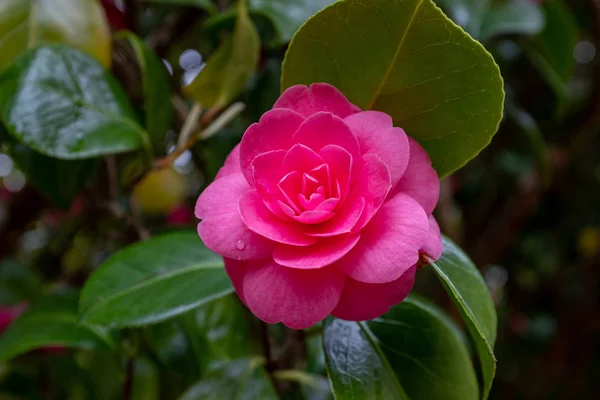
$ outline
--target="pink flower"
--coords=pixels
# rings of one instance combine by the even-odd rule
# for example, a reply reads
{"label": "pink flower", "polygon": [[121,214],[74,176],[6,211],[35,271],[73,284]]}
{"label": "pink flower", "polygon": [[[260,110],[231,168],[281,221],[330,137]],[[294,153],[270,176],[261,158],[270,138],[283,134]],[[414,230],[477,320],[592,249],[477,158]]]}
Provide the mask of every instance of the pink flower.
{"label": "pink flower", "polygon": [[195,214],[201,221],[197,229],[206,246],[224,257],[226,269],[240,298],[257,317],[268,323],[281,322],[294,329],[307,328],[330,315],[349,320],[364,320],[376,318],[404,299],[412,288],[420,254],[426,253],[430,258],[437,259],[442,251],[440,232],[432,213],[439,196],[439,180],[428,156],[419,144],[393,125],[391,117],[382,112],[362,111],[352,104],[332,85],[315,83],[309,87],[299,85],[287,89],[269,111],[246,131],[240,144],[231,153],[214,181],[199,197]]}

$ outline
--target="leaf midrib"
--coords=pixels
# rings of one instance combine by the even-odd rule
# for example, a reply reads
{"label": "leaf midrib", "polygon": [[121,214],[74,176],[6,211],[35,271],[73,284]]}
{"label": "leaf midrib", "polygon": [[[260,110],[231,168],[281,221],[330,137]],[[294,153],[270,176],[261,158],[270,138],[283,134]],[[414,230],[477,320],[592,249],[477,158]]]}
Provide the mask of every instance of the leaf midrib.
{"label": "leaf midrib", "polygon": [[371,109],[380,95],[391,73],[391,72],[395,65],[403,45],[410,30],[421,7],[426,0],[417,0],[419,1],[414,10],[414,12],[411,16],[409,21],[397,47],[392,59],[386,71],[383,76],[381,81],[378,87],[375,91],[373,97],[365,107],[365,109]]}
{"label": "leaf midrib", "polygon": [[[102,296],[103,299],[95,302],[85,309],[81,309],[81,320],[85,320],[87,315],[93,314],[95,310],[114,300],[130,294],[136,291],[146,287],[184,274],[202,270],[219,269],[223,268],[223,264],[219,263],[202,263],[200,264],[196,264],[158,275],[123,289],[105,297],[101,295],[95,296],[94,297]],[[85,301],[83,297],[80,302],[80,308],[83,308],[82,305]]]}

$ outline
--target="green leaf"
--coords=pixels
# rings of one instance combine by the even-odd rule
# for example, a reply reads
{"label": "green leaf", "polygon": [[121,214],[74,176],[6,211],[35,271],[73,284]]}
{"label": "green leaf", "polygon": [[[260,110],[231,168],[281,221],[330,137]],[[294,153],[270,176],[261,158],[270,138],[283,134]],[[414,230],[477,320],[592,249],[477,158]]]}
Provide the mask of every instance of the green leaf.
{"label": "green leaf", "polygon": [[324,345],[329,375],[336,400],[354,399],[391,400],[395,399],[426,400],[436,399],[453,400],[472,400],[478,398],[477,379],[465,344],[459,331],[449,318],[431,304],[415,296],[409,296],[405,301],[394,307],[383,316],[372,321],[356,323],[331,318],[325,321]]}
{"label": "green leaf", "polygon": [[10,259],[5,259],[0,262],[0,304],[4,305],[20,303],[21,302],[34,300],[40,293],[42,286],[41,278],[36,270],[28,267]]}
{"label": "green leaf", "polygon": [[0,71],[5,68],[26,49],[45,43],[62,43],[69,44],[93,56],[105,66],[111,66],[111,48],[110,29],[101,5],[95,0],[1,0],[0,5],[0,55]]}
{"label": "green leaf", "polygon": [[513,0],[492,8],[487,14],[483,20],[478,38],[483,41],[495,36],[506,34],[533,35],[541,32],[544,27],[544,15],[541,10],[540,6],[528,0]]}
{"label": "green leaf", "polygon": [[133,150],[148,144],[147,133],[135,121],[135,114],[125,94],[115,81],[98,62],[78,50],[63,46],[53,45],[32,50],[24,54],[0,76],[0,110],[3,123],[11,135],[35,150],[52,157],[64,159],[80,159]]}
{"label": "green leaf", "polygon": [[78,323],[77,310],[77,296],[71,294],[50,296],[42,299],[14,322],[10,326],[0,337],[0,361],[5,361],[28,351],[51,345],[88,349],[95,348],[106,348],[111,341],[106,332],[97,327],[86,326]]}
{"label": "green leaf", "polygon": [[176,232],[157,236],[149,240],[126,247],[113,255],[97,270],[90,277],[83,288],[80,299],[80,311],[83,321],[99,325],[121,327],[146,325],[162,321],[234,292],[223,266],[222,258],[205,248],[195,232]]}
{"label": "green leaf", "polygon": [[249,400],[259,399],[262,400],[272,400],[279,399],[268,376],[262,366],[262,360],[259,358],[247,358],[233,361],[214,371],[198,383],[190,388],[179,400],[219,400],[226,399]]}
{"label": "green leaf", "polygon": [[483,399],[487,399],[495,374],[496,362],[493,350],[496,338],[497,318],[493,300],[485,282],[478,270],[460,248],[447,238],[443,238],[444,252],[439,259],[431,264],[447,291],[459,310],[468,328],[477,350],[480,360],[484,382]]}
{"label": "green leaf", "polygon": [[503,83],[498,67],[489,53],[445,16],[431,0],[378,0],[370,4],[360,0],[343,0],[335,3],[310,18],[295,35],[286,54],[283,66],[282,90],[294,85],[327,82],[337,87],[355,104],[363,109],[373,109],[385,112],[392,116],[395,123],[422,144],[429,154],[438,173],[442,177],[461,167],[486,147],[497,130],[501,118],[504,98]]}
{"label": "green leaf", "polygon": [[55,205],[64,210],[68,210],[76,196],[83,190],[95,173],[98,162],[96,159],[82,160],[63,160],[52,158],[36,152],[30,148],[22,144],[15,144],[11,149],[11,156],[32,185]]}
{"label": "green leaf", "polygon": [[184,88],[184,93],[206,108],[213,107],[219,109],[228,105],[233,99],[239,95],[256,68],[258,62],[260,47],[260,40],[257,32],[249,17],[245,0],[239,0],[238,6],[237,20],[233,34],[225,39],[221,45],[209,59],[207,64],[191,84]]}
{"label": "green leaf", "polygon": [[134,51],[140,67],[144,97],[145,127],[155,148],[159,145],[164,144],[165,137],[171,125],[173,117],[173,109],[171,103],[171,90],[168,73],[163,63],[150,48],[145,45],[141,38],[131,32],[123,31],[118,33],[116,37],[128,41]]}
{"label": "green leaf", "polygon": [[248,6],[251,13],[262,14],[271,20],[278,34],[280,43],[290,42],[294,34],[307,19],[321,9],[336,1],[337,0],[249,0]]}

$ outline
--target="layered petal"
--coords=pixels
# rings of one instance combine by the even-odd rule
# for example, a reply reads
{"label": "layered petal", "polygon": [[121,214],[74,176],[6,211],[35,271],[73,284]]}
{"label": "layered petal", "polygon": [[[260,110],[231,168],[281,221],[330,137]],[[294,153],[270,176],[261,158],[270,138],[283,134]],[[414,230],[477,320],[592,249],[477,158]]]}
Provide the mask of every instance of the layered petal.
{"label": "layered petal", "polygon": [[360,238],[360,232],[358,234],[339,236],[328,238],[323,238],[313,245],[305,247],[301,247],[286,245],[277,245],[273,253],[273,258],[279,264],[288,267],[302,269],[312,269],[321,268],[331,264],[338,260],[348,253],[356,244]]}
{"label": "layered petal", "polygon": [[312,226],[308,226],[303,229],[306,235],[317,238],[320,237],[331,237],[350,233],[355,227],[361,217],[362,214],[365,207],[365,200],[361,197],[357,197],[352,199],[348,199],[331,219],[321,224]]}
{"label": "layered petal", "polygon": [[404,193],[414,198],[423,208],[428,215],[432,213],[437,203],[439,197],[440,185],[438,175],[432,166],[430,158],[426,152],[417,141],[409,137],[410,153],[409,163],[403,176],[390,194],[390,198],[398,193]]}
{"label": "layered petal", "polygon": [[439,259],[443,252],[443,247],[441,234],[439,226],[434,216],[430,215],[428,218],[429,222],[429,231],[427,236],[427,240],[420,251],[420,253],[425,254],[434,260]]}
{"label": "layered petal", "polygon": [[379,284],[375,284],[365,283],[355,280],[350,277],[346,278],[341,296],[336,308],[332,311],[332,315],[338,318],[351,321],[362,321],[377,318],[387,312],[389,308],[403,301],[410,292],[414,284],[415,276],[416,266],[412,266],[397,279],[391,282]]}
{"label": "layered petal", "polygon": [[360,149],[358,141],[356,137],[342,119],[330,113],[324,112],[319,112],[307,118],[297,130],[292,139],[296,143],[300,143],[310,148],[319,153],[322,148],[329,145],[337,145],[345,150],[356,160],[360,159]]}
{"label": "layered petal", "polygon": [[335,264],[353,278],[366,283],[384,283],[396,280],[412,266],[417,263],[419,256],[419,251],[425,243],[429,230],[429,222],[427,216],[420,205],[408,195],[400,194],[389,200],[387,200],[370,222],[361,232],[361,238],[357,245],[344,257]]}
{"label": "layered petal", "polygon": [[248,263],[243,280],[243,292],[247,305],[256,316],[267,323],[276,323],[280,322],[293,329],[303,329],[311,326],[327,317],[335,307],[342,292],[344,281],[344,274],[333,268],[325,268],[310,270],[304,270],[289,268],[279,265],[272,261]]}
{"label": "layered petal", "polygon": [[239,199],[239,208],[243,221],[250,230],[276,242],[298,246],[307,246],[315,243],[317,239],[308,236],[303,233],[301,229],[301,224],[286,221],[274,215],[265,205],[259,193],[255,190],[251,190],[244,193]]}
{"label": "layered petal", "polygon": [[278,183],[281,179],[283,174],[281,166],[286,153],[284,150],[276,150],[260,154],[254,159],[252,164],[253,176],[256,190],[259,192],[265,204],[269,210],[280,217],[286,216],[278,202],[282,199],[282,194],[278,187]]}
{"label": "layered petal", "polygon": [[410,152],[408,138],[404,131],[400,128],[393,127],[392,117],[382,112],[374,111],[366,111],[354,114],[344,119],[344,122],[348,125],[359,140],[361,151],[364,155],[371,153],[377,155],[388,167],[390,171],[392,186],[396,185],[404,173],[408,165]]}
{"label": "layered petal", "polygon": [[241,173],[235,173],[216,180],[204,190],[197,202],[195,211],[196,217],[202,220],[198,226],[198,233],[207,248],[225,257],[243,260],[250,260],[266,258],[270,257],[274,246],[273,242],[249,230],[242,220],[239,210],[239,201],[243,194],[251,189]]}
{"label": "layered petal", "polygon": [[363,157],[362,166],[357,177],[353,180],[351,198],[358,195],[365,199],[365,207],[358,222],[354,228],[355,231],[363,228],[379,210],[389,192],[392,187],[390,173],[386,164],[374,154],[368,154]]}
{"label": "layered petal", "polygon": [[347,99],[338,89],[331,85],[326,83],[315,83],[309,87],[302,85],[296,85],[286,89],[275,103],[273,109],[281,108],[293,110],[306,117],[310,116],[321,111],[331,112],[341,118],[344,118],[361,110],[352,104]]}
{"label": "layered petal", "polygon": [[240,145],[240,166],[243,173],[248,182],[253,186],[252,170],[251,166],[254,159],[258,155],[269,151],[278,150],[288,150],[292,145],[292,137],[298,128],[304,121],[304,117],[294,111],[286,109],[275,109],[265,113],[261,118],[258,123],[252,124],[245,132]]}
{"label": "layered petal", "polygon": [[227,157],[224,163],[223,167],[220,168],[215,178],[215,180],[232,174],[241,172],[240,161],[240,143],[233,148],[233,149]]}

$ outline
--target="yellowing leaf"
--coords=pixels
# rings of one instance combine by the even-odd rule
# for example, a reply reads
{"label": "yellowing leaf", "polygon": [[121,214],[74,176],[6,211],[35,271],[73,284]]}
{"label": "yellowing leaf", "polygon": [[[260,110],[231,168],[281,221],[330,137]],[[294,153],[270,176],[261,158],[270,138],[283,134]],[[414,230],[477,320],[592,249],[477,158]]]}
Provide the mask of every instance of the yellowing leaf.
{"label": "yellowing leaf", "polygon": [[96,58],[106,67],[110,66],[111,60],[111,51],[110,30],[104,13],[97,0],[0,0],[0,71],[5,68],[26,49],[43,43],[56,42],[68,44],[88,53]]}
{"label": "yellowing leaf", "polygon": [[238,11],[235,29],[232,35],[225,39],[209,60],[205,67],[191,84],[184,88],[185,94],[205,107],[223,108],[239,94],[254,71],[258,62],[260,46],[259,36],[252,22],[249,17],[245,1],[239,1]]}

